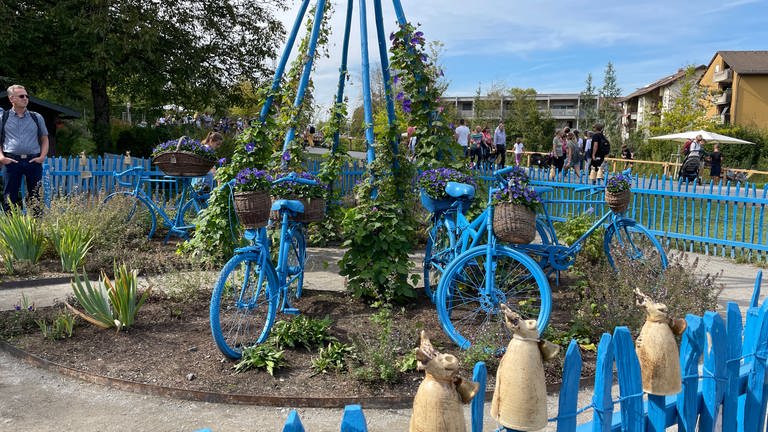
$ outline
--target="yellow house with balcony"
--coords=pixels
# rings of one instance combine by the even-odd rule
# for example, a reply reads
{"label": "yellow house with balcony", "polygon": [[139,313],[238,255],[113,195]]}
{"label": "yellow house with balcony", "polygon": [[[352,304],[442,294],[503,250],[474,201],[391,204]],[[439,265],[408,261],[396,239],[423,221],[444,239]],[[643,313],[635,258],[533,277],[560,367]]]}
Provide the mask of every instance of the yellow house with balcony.
{"label": "yellow house with balcony", "polygon": [[714,103],[708,114],[719,117],[722,123],[768,129],[768,51],[717,51],[709,63],[706,70],[699,81],[700,85],[710,89],[715,96]]}

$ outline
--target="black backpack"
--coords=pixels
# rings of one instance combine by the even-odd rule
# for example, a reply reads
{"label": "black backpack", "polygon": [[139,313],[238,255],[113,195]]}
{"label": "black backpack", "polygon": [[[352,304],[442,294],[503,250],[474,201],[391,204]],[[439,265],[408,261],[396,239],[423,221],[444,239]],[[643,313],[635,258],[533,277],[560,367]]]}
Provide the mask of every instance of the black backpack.
{"label": "black backpack", "polygon": [[[0,147],[4,147],[5,135],[5,126],[9,117],[11,110],[5,110],[2,114],[2,118],[0,121]],[[39,114],[33,111],[29,110],[28,111],[32,118],[37,128],[38,136],[40,132],[40,126],[38,116]]]}
{"label": "black backpack", "polygon": [[610,153],[610,143],[602,132],[597,134],[593,135],[593,145],[595,145],[595,141],[597,138],[597,146],[598,144],[597,153],[597,157],[602,158],[606,156]]}

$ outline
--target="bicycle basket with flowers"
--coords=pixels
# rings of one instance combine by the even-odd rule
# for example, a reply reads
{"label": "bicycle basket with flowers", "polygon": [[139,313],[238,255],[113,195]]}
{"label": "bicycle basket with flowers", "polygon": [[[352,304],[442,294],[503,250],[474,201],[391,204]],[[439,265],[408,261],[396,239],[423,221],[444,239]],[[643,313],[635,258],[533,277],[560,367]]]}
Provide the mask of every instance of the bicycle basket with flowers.
{"label": "bicycle basket with flowers", "polygon": [[234,207],[242,226],[246,228],[253,229],[262,227],[266,225],[269,217],[269,212],[271,207],[270,192],[272,185],[272,176],[265,171],[254,168],[246,168],[237,173],[235,178],[234,189]]}
{"label": "bicycle basket with flowers", "polygon": [[[454,182],[468,184],[476,188],[476,182],[468,175],[452,168],[438,168],[423,171],[417,180],[417,185],[421,191],[421,201],[424,208],[431,212],[443,211],[451,207],[453,201],[446,193],[445,188],[448,182]],[[468,204],[465,208],[465,211],[469,208]]]}
{"label": "bicycle basket with flowers", "polygon": [[606,183],[605,199],[607,204],[612,211],[616,213],[621,213],[626,211],[629,205],[631,198],[631,177],[622,173],[620,173],[609,178]]}
{"label": "bicycle basket with flowers", "polygon": [[214,165],[216,161],[215,153],[213,149],[202,144],[197,140],[182,136],[177,140],[171,140],[160,144],[153,149],[152,155],[154,164],[167,175],[178,176],[191,176],[193,177],[202,176],[209,172]]}
{"label": "bicycle basket with flowers", "polygon": [[[328,189],[327,185],[323,184],[315,175],[305,172],[301,172],[296,174],[296,176],[303,179],[312,180],[318,183],[312,185],[305,184],[290,180],[273,185],[271,193],[274,199],[283,199],[298,200],[302,202],[304,206],[304,213],[295,217],[296,221],[305,223],[322,221],[325,215],[325,209],[326,205],[325,198]],[[279,179],[288,175],[288,173],[280,173],[275,176],[275,179]],[[277,215],[273,213],[273,219],[278,219]]]}
{"label": "bicycle basket with flowers", "polygon": [[527,185],[527,177],[511,176],[505,185],[492,195],[493,213],[493,230],[497,238],[507,243],[524,244],[530,243],[535,237],[536,232],[535,225],[536,212],[540,210],[542,206],[541,199],[535,190]]}

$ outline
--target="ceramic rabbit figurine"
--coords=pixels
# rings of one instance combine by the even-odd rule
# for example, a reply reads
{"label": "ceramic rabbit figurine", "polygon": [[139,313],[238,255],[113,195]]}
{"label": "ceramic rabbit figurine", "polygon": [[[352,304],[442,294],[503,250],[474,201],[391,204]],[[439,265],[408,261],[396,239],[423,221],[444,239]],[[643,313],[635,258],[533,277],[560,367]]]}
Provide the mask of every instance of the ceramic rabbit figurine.
{"label": "ceramic rabbit figurine", "polygon": [[419,369],[425,371],[425,379],[420,385],[414,398],[413,410],[410,422],[410,432],[466,432],[463,405],[470,402],[479,389],[479,384],[471,381],[464,380],[458,376],[459,368],[458,358],[450,354],[441,354],[434,349],[425,332],[421,331],[420,347],[416,349],[416,356],[419,363]]}
{"label": "ceramic rabbit figurine", "polygon": [[686,327],[685,319],[672,320],[668,318],[666,305],[656,302],[638,290],[634,291],[639,296],[638,305],[646,309],[646,320],[636,341],[636,350],[641,368],[643,390],[649,394],[658,395],[673,395],[681,392],[681,373],[678,347],[674,336],[682,333]]}
{"label": "ceramic rabbit figurine", "polygon": [[524,320],[504,304],[500,307],[505,316],[505,325],[514,334],[498,367],[496,383],[491,406],[491,416],[504,427],[524,431],[540,430],[546,426],[548,421],[546,387],[543,362],[555,357],[559,351],[559,346],[539,339],[536,320]]}

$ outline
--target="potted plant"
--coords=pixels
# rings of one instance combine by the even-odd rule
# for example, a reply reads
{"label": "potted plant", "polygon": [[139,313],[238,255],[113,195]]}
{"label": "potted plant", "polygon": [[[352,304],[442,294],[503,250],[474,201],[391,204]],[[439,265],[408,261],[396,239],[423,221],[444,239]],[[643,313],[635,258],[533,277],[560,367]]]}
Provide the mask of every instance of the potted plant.
{"label": "potted plant", "polygon": [[631,197],[631,189],[630,176],[620,173],[608,179],[606,183],[605,200],[610,209],[615,213],[621,213],[627,210]]}
{"label": "potted plant", "polygon": [[[271,195],[276,199],[288,199],[301,201],[304,205],[304,213],[295,217],[296,221],[305,223],[322,221],[325,215],[325,197],[327,193],[327,186],[319,181],[318,177],[308,172],[299,172],[295,175],[299,178],[316,181],[316,184],[305,184],[290,180],[275,184],[272,188]],[[276,180],[286,176],[290,173],[280,173],[275,176]]]}
{"label": "potted plant", "polygon": [[445,193],[445,188],[448,182],[455,182],[468,184],[472,186],[476,186],[475,182],[470,176],[452,168],[439,168],[423,171],[417,180],[417,184],[421,191],[421,201],[423,206],[429,211],[433,213],[439,211],[446,210],[451,207],[453,200]]}
{"label": "potted plant", "polygon": [[178,176],[191,176],[193,177],[202,176],[209,172],[214,165],[216,161],[215,153],[213,149],[202,144],[197,140],[183,136],[177,140],[172,140],[162,143],[155,147],[152,154],[154,164],[167,175]]}
{"label": "potted plant", "polygon": [[254,168],[246,168],[237,173],[235,178],[234,189],[234,202],[235,210],[242,225],[248,229],[253,229],[262,227],[266,225],[269,217],[269,212],[271,207],[270,192],[272,185],[272,176],[265,171]]}
{"label": "potted plant", "polygon": [[527,181],[513,177],[500,189],[494,193],[492,198],[493,210],[493,230],[497,238],[507,243],[524,244],[530,243],[535,237],[536,232],[535,225],[536,212],[541,208],[542,204],[540,197],[533,188],[529,187]]}

